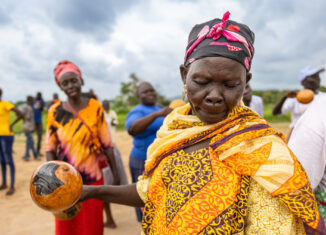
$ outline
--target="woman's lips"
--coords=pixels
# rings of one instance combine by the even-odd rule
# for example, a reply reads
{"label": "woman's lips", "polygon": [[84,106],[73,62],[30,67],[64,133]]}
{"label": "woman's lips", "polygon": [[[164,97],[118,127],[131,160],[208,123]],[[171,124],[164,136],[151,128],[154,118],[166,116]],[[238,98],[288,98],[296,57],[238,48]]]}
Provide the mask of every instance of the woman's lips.
{"label": "woman's lips", "polygon": [[198,107],[198,111],[205,114],[205,115],[212,116],[217,116],[222,115],[226,113],[226,110],[220,110],[222,111],[214,110],[213,112],[211,111],[207,111],[203,109],[199,108]]}

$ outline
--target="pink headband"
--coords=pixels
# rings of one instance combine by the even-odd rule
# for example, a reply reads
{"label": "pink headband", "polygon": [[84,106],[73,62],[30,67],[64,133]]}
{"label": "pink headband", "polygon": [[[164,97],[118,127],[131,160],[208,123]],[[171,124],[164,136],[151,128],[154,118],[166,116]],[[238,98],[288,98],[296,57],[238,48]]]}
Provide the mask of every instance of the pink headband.
{"label": "pink headband", "polygon": [[55,66],[54,72],[56,83],[59,85],[60,80],[62,75],[68,72],[72,72],[76,74],[81,78],[82,77],[80,69],[73,63],[67,60],[62,60],[64,61],[60,61],[56,67]]}

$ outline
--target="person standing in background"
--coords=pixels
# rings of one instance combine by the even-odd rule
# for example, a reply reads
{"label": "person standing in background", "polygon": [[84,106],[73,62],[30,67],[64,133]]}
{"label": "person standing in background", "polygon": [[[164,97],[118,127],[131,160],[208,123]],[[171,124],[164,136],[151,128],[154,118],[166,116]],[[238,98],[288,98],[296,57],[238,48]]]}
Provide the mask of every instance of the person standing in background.
{"label": "person standing in background", "polygon": [[249,107],[256,112],[262,117],[264,117],[263,112],[263,101],[261,97],[254,95],[253,94],[252,90],[249,84],[247,84],[245,88],[245,90],[243,96],[243,101],[246,106]]}
{"label": "person standing in background", "polygon": [[37,148],[36,146],[37,156],[41,157],[42,156],[44,155],[40,153],[42,139],[43,131],[42,114],[43,108],[44,110],[45,103],[42,97],[42,96],[41,92],[38,92],[32,106],[33,107],[34,115],[35,128],[35,132],[37,136]]}
{"label": "person standing in background", "polygon": [[301,163],[307,174],[314,192],[318,205],[319,210],[326,223],[326,111],[325,107],[326,103],[326,96],[322,96],[321,98],[311,104],[299,120],[294,127],[291,138],[288,144],[291,149]]}
{"label": "person standing in background", "polygon": [[[126,121],[126,128],[128,132],[133,138],[133,147],[130,154],[129,163],[130,171],[132,178],[132,182],[134,183],[138,181],[138,177],[143,173],[145,164],[147,149],[156,137],[156,133],[163,124],[164,117],[170,113],[173,110],[167,107],[164,108],[157,104],[157,94],[155,90],[152,85],[148,82],[143,82],[138,85],[136,93],[139,100],[140,104],[136,106],[131,110],[127,116]],[[136,213],[138,222],[142,222],[142,213],[140,208],[136,208]]]}
{"label": "person standing in background", "polygon": [[[309,104],[303,104],[297,101],[296,96],[296,92],[292,91],[288,91],[275,105],[273,109],[273,115],[278,115],[287,113],[291,113],[291,117],[290,130],[287,136],[287,141],[289,141],[294,126],[304,112],[308,108]],[[326,70],[323,68],[315,68],[308,66],[301,70],[298,76],[299,81],[301,85],[302,85],[304,89],[309,89],[315,93],[314,100],[321,95],[325,95],[325,93],[317,91],[320,87],[320,78],[319,74]]]}
{"label": "person standing in background", "polygon": [[105,116],[109,124],[110,132],[114,143],[115,128],[118,124],[118,118],[116,112],[114,110],[110,109],[110,104],[109,100],[104,100],[102,103],[102,104],[104,111]]}
{"label": "person standing in background", "polygon": [[[64,59],[58,63],[54,70],[55,80],[60,89],[66,94],[66,101],[62,102],[58,102],[48,110],[48,117],[45,149],[47,161],[55,160],[59,160],[67,162],[75,167],[81,175],[84,185],[103,185],[103,177],[102,170],[108,163],[112,169],[113,175],[113,185],[118,185],[120,181],[116,168],[114,157],[113,146],[107,124],[104,117],[102,105],[95,99],[86,97],[82,95],[82,87],[84,83],[80,69],[73,63]],[[103,202],[96,200],[89,200],[82,203],[82,208],[77,216],[69,220],[65,221],[58,219],[55,220],[55,231],[57,235],[103,235]]]}
{"label": "person standing in background", "polygon": [[[23,117],[22,113],[11,103],[7,101],[2,100],[2,90],[0,87],[0,156],[2,175],[2,183],[0,187],[0,190],[3,190],[7,188],[6,171],[8,164],[10,168],[11,183],[9,189],[6,193],[6,195],[12,195],[15,191],[14,185],[15,181],[15,168],[14,161],[12,155],[12,148],[14,140],[14,134],[12,130],[13,126]],[[11,111],[15,112],[17,117],[14,122],[10,123],[10,113]]]}
{"label": "person standing in background", "polygon": [[35,125],[34,116],[33,106],[34,98],[31,96],[27,96],[27,100],[26,104],[21,107],[20,109],[24,116],[24,120],[23,127],[26,138],[26,148],[25,153],[23,157],[23,160],[28,161],[29,159],[29,153],[31,149],[35,160],[38,160],[38,157],[37,152],[34,146],[33,134],[35,129]]}

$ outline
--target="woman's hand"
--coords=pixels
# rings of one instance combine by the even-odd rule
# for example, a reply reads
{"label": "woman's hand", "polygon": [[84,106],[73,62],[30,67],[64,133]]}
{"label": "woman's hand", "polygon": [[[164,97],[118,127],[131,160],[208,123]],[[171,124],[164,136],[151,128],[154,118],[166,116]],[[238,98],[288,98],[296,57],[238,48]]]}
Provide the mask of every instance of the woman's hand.
{"label": "woman's hand", "polygon": [[168,107],[165,107],[160,110],[156,112],[157,117],[162,117],[163,116],[164,117],[168,115],[172,110],[172,109]]}

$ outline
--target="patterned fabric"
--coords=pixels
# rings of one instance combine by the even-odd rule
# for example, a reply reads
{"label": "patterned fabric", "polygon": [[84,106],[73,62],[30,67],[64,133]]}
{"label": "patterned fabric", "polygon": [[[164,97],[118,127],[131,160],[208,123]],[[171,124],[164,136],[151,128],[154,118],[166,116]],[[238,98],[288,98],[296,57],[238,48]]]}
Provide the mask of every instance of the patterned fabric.
{"label": "patterned fabric", "polygon": [[318,207],[319,211],[325,222],[326,224],[326,191],[320,189],[316,189],[314,192],[318,203]]}
{"label": "patterned fabric", "polygon": [[[250,234],[263,234],[269,229],[275,234],[304,234],[305,232],[326,231],[324,221],[320,220],[320,216],[313,193],[304,171],[285,143],[283,135],[270,127],[267,122],[248,108],[240,105],[234,108],[226,120],[214,125],[199,125],[200,120],[196,117],[189,115],[190,106],[189,104],[172,112],[166,119],[154,143],[150,146],[144,174],[139,180],[137,187],[141,197],[146,200],[143,221],[143,233],[148,234],[240,234],[246,232]],[[207,146],[187,152],[187,148],[191,149],[193,145],[206,140],[210,142]],[[266,208],[277,215],[275,220],[271,220],[268,213],[264,216],[258,217]],[[269,202],[269,207],[263,207],[264,202]],[[180,130],[176,124],[180,119]],[[279,230],[273,228],[277,224]],[[191,128],[190,122],[195,123]]]}
{"label": "patterned fabric", "polygon": [[254,53],[253,45],[255,36],[248,26],[234,21],[229,20],[230,13],[226,12],[222,19],[216,19],[200,24],[194,26],[189,35],[184,64],[187,66],[196,60],[207,57],[215,57],[219,56],[229,58],[239,62],[249,71]]}
{"label": "patterned fabric", "polygon": [[82,123],[80,119],[64,109],[61,102],[54,104],[50,109],[48,113],[48,118],[46,144],[46,152],[57,152],[57,148],[59,148],[59,159],[69,162],[72,165],[81,173],[84,184],[86,184],[101,179],[102,175],[100,167],[100,161],[103,160],[104,156],[99,156],[97,153],[101,146],[105,148],[112,146],[112,144],[106,120],[105,120],[101,104],[96,99],[90,99],[87,107],[79,111],[78,113],[87,124],[92,131],[93,139],[86,126]]}

